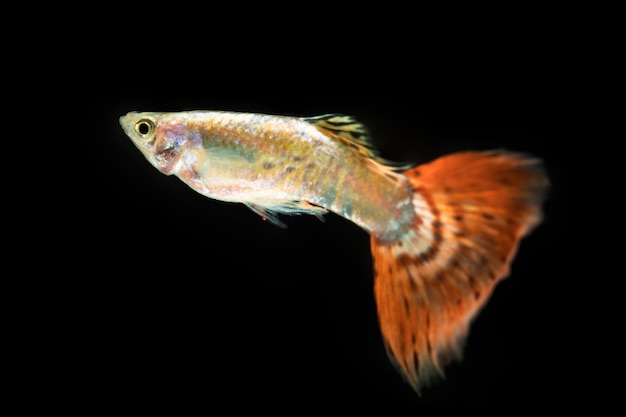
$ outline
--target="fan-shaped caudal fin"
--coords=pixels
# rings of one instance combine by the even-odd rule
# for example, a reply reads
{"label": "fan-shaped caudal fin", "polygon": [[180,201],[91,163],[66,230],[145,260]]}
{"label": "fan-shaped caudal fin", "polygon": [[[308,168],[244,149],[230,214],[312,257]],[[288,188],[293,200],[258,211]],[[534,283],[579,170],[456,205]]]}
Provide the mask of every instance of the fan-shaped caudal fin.
{"label": "fan-shaped caudal fin", "polygon": [[414,190],[413,202],[417,219],[411,231],[398,240],[389,243],[371,236],[375,275],[375,294],[381,330],[389,356],[416,391],[443,376],[443,367],[453,359],[460,360],[465,339],[472,319],[488,299],[496,283],[506,276],[520,239],[539,223],[541,218],[540,207],[548,181],[538,160],[510,152],[464,152],[443,157],[405,172]]}

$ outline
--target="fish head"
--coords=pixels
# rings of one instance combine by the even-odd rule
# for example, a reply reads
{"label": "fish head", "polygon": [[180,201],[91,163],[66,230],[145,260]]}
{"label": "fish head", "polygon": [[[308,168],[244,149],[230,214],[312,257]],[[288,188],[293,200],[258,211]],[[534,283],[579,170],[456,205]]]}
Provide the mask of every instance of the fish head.
{"label": "fish head", "polygon": [[145,112],[131,112],[119,118],[120,124],[126,134],[151,164],[165,174],[170,174],[179,158],[181,148],[187,141],[189,136],[185,125],[177,122],[168,120],[165,113]]}

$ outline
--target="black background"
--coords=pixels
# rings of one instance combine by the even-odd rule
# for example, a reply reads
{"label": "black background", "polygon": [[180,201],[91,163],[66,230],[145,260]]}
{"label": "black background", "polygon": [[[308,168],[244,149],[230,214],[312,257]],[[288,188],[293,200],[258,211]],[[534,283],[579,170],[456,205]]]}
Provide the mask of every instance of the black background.
{"label": "black background", "polygon": [[[414,415],[427,409],[532,410],[540,404],[562,405],[566,395],[559,387],[572,383],[565,354],[570,339],[560,305],[566,278],[559,270],[565,259],[562,251],[563,129],[559,115],[563,89],[558,36],[538,36],[530,24],[504,19],[488,29],[468,22],[460,29],[451,22],[431,31],[417,31],[423,17],[407,21],[387,34],[379,25],[338,28],[326,21],[316,25],[257,26],[245,35],[210,28],[204,33],[166,32],[167,25],[151,24],[148,31],[133,29],[135,18],[120,19],[115,38],[93,39],[75,72],[80,92],[79,127],[67,138],[79,148],[80,160],[65,177],[73,199],[69,207],[73,260],[66,264],[68,276],[54,287],[65,295],[57,307],[62,313],[56,338],[64,353],[77,392],[96,407],[181,410],[191,406],[201,410],[254,408],[259,411],[388,411],[395,415]],[[542,225],[522,242],[509,278],[500,284],[472,327],[463,361],[446,368],[447,381],[417,396],[388,362],[379,333],[373,295],[372,264],[367,233],[337,215],[327,214],[324,224],[311,217],[281,217],[288,227],[283,230],[263,221],[242,205],[219,202],[200,196],[176,178],[165,176],[152,167],[124,134],[117,119],[128,111],[180,111],[197,109],[237,111],[306,116],[337,112],[353,115],[368,126],[384,158],[424,163],[446,153],[470,149],[510,149],[542,157],[552,184]],[[304,37],[291,41],[292,32]]]}

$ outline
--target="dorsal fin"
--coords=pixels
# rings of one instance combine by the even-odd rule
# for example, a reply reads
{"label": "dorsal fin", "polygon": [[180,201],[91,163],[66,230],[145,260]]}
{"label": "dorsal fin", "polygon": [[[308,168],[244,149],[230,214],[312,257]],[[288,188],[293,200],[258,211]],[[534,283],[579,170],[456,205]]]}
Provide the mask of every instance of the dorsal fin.
{"label": "dorsal fin", "polygon": [[357,121],[351,116],[340,114],[328,114],[319,116],[302,118],[306,121],[316,126],[326,134],[329,132],[366,156],[372,156],[379,155],[369,136],[367,128],[361,123]]}
{"label": "dorsal fin", "polygon": [[386,160],[380,157],[377,149],[371,139],[367,128],[353,117],[348,115],[338,114],[327,114],[323,115],[310,117],[303,117],[302,119],[314,125],[326,135],[337,139],[346,145],[355,150],[360,154],[377,162],[395,171],[405,170],[413,166],[410,164],[401,164]]}

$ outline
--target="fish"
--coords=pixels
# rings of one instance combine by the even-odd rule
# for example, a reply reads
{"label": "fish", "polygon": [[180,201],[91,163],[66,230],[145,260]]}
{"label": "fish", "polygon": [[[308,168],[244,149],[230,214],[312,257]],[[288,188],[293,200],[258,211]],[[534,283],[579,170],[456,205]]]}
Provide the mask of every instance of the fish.
{"label": "fish", "polygon": [[525,153],[501,149],[454,152],[420,165],[396,163],[385,159],[380,155],[366,126],[354,117],[342,113],[301,117],[226,111],[188,111],[184,112],[130,112],[119,119],[122,129],[148,161],[163,174],[176,176],[196,192],[211,199],[244,204],[267,221],[285,228],[281,215],[314,215],[321,219],[330,212],[356,224],[370,235],[374,282],[373,288],[379,327],[388,357],[407,383],[420,396],[423,388],[433,386],[445,377],[444,368],[454,361],[461,361],[471,323],[490,298],[497,284],[507,277],[521,240],[542,222],[542,206],[546,198],[549,182],[542,160]]}

